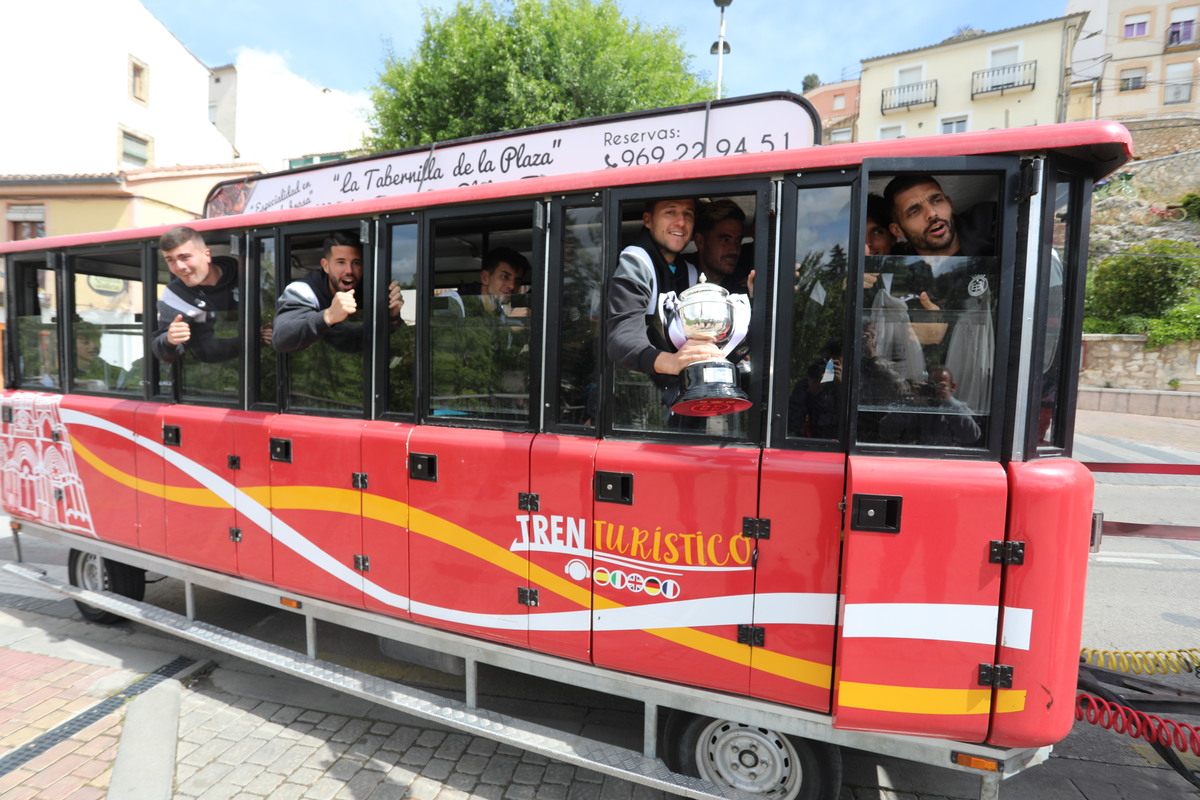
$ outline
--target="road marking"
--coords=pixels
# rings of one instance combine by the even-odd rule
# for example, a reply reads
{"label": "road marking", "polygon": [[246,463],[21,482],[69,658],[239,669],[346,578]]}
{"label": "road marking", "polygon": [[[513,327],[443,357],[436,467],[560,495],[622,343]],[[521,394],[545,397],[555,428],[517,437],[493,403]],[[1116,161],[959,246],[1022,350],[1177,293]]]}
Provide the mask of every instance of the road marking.
{"label": "road marking", "polygon": [[1176,560],[1200,560],[1200,555],[1182,554],[1161,554],[1130,552],[1112,552],[1106,551],[1100,554],[1097,554],[1096,558],[1119,557],[1129,557],[1137,559]]}

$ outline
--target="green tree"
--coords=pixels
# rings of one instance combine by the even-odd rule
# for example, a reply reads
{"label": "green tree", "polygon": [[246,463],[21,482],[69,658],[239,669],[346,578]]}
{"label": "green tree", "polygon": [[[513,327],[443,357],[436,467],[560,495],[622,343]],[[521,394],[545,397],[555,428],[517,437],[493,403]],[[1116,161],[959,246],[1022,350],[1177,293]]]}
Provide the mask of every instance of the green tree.
{"label": "green tree", "polygon": [[1113,321],[1131,317],[1149,319],[1162,317],[1166,311],[1184,300],[1200,283],[1200,248],[1186,243],[1157,239],[1131,247],[1127,252],[1105,258],[1096,265],[1090,276],[1086,300],[1086,315],[1100,320]]}
{"label": "green tree", "polygon": [[807,92],[820,86],[820,80],[818,74],[812,73],[804,76],[802,84],[802,91]]}
{"label": "green tree", "polygon": [[422,37],[414,53],[406,58],[389,55],[372,95],[373,108],[368,146],[382,151],[491,132],[698,101],[711,97],[711,88],[692,68],[675,29],[650,27],[623,17],[615,0],[513,0],[502,8],[484,0],[462,0],[449,13],[425,8]]}

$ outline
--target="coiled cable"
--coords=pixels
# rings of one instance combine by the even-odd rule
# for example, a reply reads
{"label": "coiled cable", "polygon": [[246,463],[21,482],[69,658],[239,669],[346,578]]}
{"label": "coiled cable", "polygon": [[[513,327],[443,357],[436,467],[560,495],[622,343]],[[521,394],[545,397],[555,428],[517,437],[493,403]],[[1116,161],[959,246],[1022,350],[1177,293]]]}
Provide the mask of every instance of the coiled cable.
{"label": "coiled cable", "polygon": [[1185,753],[1189,751],[1200,756],[1200,730],[1190,725],[1163,718],[1100,698],[1081,691],[1077,696],[1075,715],[1076,720],[1086,720],[1090,723],[1121,734],[1170,747]]}
{"label": "coiled cable", "polygon": [[1124,673],[1158,675],[1191,673],[1200,679],[1200,649],[1144,651],[1112,651],[1083,648],[1080,653],[1083,663]]}

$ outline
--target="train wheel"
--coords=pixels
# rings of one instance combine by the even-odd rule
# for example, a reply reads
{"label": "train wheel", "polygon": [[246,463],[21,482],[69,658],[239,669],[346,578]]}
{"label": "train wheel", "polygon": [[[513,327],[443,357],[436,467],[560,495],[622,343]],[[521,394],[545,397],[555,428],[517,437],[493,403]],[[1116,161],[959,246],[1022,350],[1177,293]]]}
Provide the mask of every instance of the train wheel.
{"label": "train wheel", "polygon": [[677,714],[667,724],[669,766],[675,771],[776,800],[837,800],[841,785],[841,763],[838,747],[792,737],[763,728],[700,716]]}
{"label": "train wheel", "polygon": [[[69,581],[72,586],[97,591],[107,591],[137,600],[143,599],[145,591],[145,571],[72,548],[69,555],[68,567]],[[76,601],[80,613],[88,621],[103,624],[111,624],[124,620],[119,615]]]}

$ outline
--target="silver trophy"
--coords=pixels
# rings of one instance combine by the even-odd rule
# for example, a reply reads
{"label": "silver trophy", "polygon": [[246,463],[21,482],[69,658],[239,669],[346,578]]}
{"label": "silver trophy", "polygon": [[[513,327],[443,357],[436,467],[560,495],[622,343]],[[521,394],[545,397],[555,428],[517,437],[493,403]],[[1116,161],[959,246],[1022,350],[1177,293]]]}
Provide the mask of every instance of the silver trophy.
{"label": "silver trophy", "polygon": [[709,334],[722,353],[722,357],[715,357],[689,365],[680,374],[681,392],[670,408],[676,414],[704,417],[735,413],[751,407],[751,401],[738,385],[737,368],[725,357],[744,340],[748,326],[750,310],[749,299],[745,294],[732,295],[720,285],[708,283],[702,275],[700,282],[677,294],[668,292],[660,302],[660,318],[675,347],[682,347],[686,340],[702,334]]}

